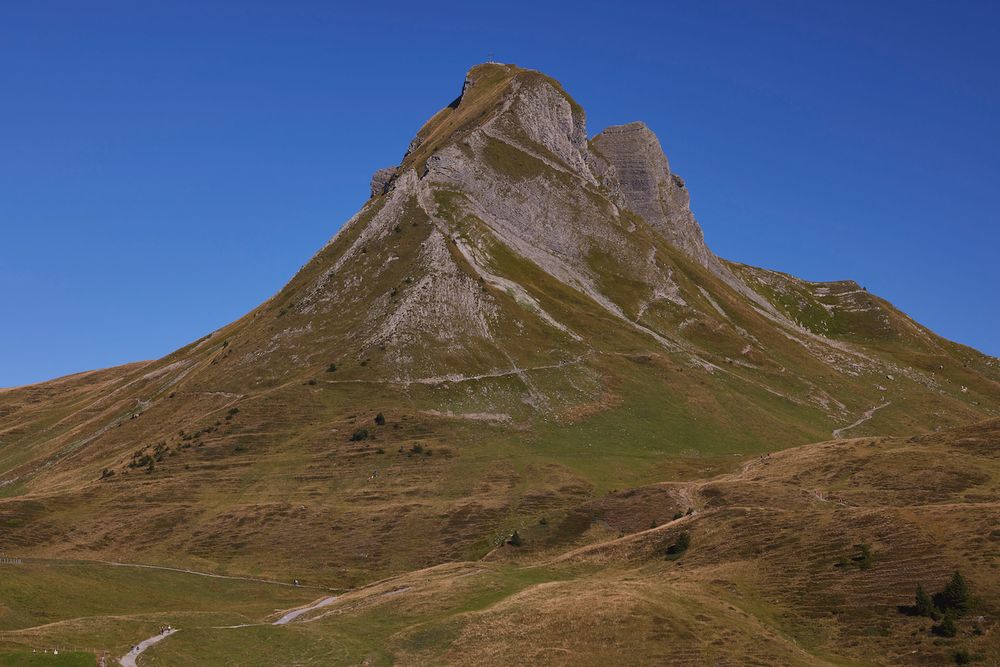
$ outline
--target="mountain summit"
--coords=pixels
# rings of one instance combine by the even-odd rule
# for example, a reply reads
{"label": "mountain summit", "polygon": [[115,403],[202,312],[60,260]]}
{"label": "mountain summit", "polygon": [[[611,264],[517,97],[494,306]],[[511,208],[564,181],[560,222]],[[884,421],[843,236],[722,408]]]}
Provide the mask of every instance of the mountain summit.
{"label": "mountain summit", "polygon": [[[672,169],[655,134],[641,123],[610,127],[588,140],[584,110],[555,80],[535,71],[490,62],[470,69],[459,97],[421,127],[399,163],[374,174],[369,201],[276,295],[242,318],[161,359],[0,392],[0,550],[28,554],[138,560],[276,574],[302,571],[331,585],[350,586],[432,564],[485,554],[505,534],[542,513],[562,513],[601,493],[690,474],[723,471],[756,454],[829,438],[931,431],[999,414],[999,361],[939,337],[852,281],[817,283],[719,258],[708,247],[690,207],[689,187]],[[572,542],[590,528],[570,522],[563,537]]]}

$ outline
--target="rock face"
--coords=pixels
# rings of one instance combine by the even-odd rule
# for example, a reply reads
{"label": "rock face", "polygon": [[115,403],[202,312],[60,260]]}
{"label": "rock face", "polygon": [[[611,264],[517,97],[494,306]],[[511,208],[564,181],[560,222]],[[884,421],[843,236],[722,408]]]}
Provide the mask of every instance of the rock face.
{"label": "rock face", "polygon": [[392,181],[398,173],[398,168],[394,166],[377,170],[372,176],[370,188],[372,198],[379,196],[386,193]]}
{"label": "rock face", "polygon": [[609,127],[594,137],[592,145],[614,168],[625,205],[643,218],[664,235],[668,241],[703,266],[709,267],[714,256],[705,244],[703,232],[691,211],[689,196],[682,179],[671,171],[669,163],[655,134],[643,122],[634,122],[625,125]]}
{"label": "rock face", "polygon": [[617,182],[624,206],[640,215],[674,246],[696,262],[711,271],[731,287],[751,300],[772,316],[782,318],[781,314],[769,303],[730,270],[706,245],[703,231],[690,209],[690,197],[683,179],[671,170],[668,160],[656,135],[643,122],[633,122],[625,125],[609,127],[593,138],[592,144],[596,153],[613,168],[613,177]]}

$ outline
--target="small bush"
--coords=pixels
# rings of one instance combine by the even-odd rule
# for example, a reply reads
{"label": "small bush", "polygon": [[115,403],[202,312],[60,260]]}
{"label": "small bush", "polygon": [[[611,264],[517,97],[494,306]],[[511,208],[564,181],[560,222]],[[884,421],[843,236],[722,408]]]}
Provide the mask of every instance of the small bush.
{"label": "small bush", "polygon": [[518,547],[522,546],[523,542],[519,535],[518,531],[515,530],[507,541],[507,545],[508,544],[512,546]]}
{"label": "small bush", "polygon": [[678,535],[676,541],[667,548],[665,554],[668,559],[675,559],[679,557],[690,547],[691,540],[690,535],[686,530]]}
{"label": "small bush", "polygon": [[955,571],[951,579],[939,595],[940,605],[943,609],[955,610],[957,612],[963,612],[968,609],[969,595],[968,585],[960,572]]}
{"label": "small bush", "polygon": [[937,636],[949,638],[956,636],[957,630],[954,621],[953,615],[950,611],[945,613],[943,618],[940,623],[934,626],[932,630]]}
{"label": "small bush", "polygon": [[376,425],[381,426],[385,425],[386,421],[384,416],[380,411],[376,416],[374,421]]}
{"label": "small bush", "polygon": [[916,590],[915,599],[913,610],[915,614],[932,618],[938,618],[938,611],[930,595],[923,589],[922,585],[918,585]]}
{"label": "small bush", "polygon": [[318,383],[317,382],[316,379],[312,378],[311,378],[307,381],[307,385],[314,386]]}
{"label": "small bush", "polygon": [[349,440],[353,442],[361,441],[365,440],[369,438],[369,433],[367,429],[361,428],[354,431]]}
{"label": "small bush", "polygon": [[972,661],[972,655],[968,651],[964,650],[956,650],[953,654],[953,659],[956,664],[961,665],[970,664]]}
{"label": "small bush", "polygon": [[335,363],[331,363],[327,368],[327,372],[336,372],[337,368],[337,366]]}
{"label": "small bush", "polygon": [[858,554],[852,557],[852,561],[859,569],[866,570],[872,567],[874,559],[870,546],[865,542],[855,546],[860,550]]}
{"label": "small bush", "polygon": [[415,444],[411,447],[410,452],[414,454],[420,454],[424,452],[424,449],[422,445],[418,443],[419,444]]}

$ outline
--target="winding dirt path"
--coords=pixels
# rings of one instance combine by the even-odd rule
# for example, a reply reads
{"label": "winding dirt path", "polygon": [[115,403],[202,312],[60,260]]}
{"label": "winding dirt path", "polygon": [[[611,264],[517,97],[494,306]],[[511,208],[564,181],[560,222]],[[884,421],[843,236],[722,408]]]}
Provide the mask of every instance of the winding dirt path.
{"label": "winding dirt path", "polygon": [[[290,623],[308,612],[328,606],[336,600],[338,596],[326,596],[312,603],[292,609],[287,611],[270,625],[279,626],[285,625]],[[136,658],[147,649],[178,631],[176,628],[171,628],[141,642],[127,654],[119,659],[119,663],[124,667],[138,667]],[[266,623],[250,623],[231,626],[221,626],[217,629],[232,629],[262,625]]]}
{"label": "winding dirt path", "polygon": [[860,425],[872,419],[875,413],[876,412],[890,405],[892,401],[888,401],[882,404],[871,408],[863,413],[860,419],[853,423],[845,427],[833,430],[832,435],[835,438],[840,438],[843,434],[843,433]]}
{"label": "winding dirt path", "polygon": [[278,626],[287,624],[304,614],[310,611],[330,605],[337,599],[336,596],[327,596],[311,604],[291,610],[287,612],[277,620],[272,623],[272,625]]}
{"label": "winding dirt path", "polygon": [[119,659],[120,664],[124,667],[137,667],[137,659],[139,655],[152,646],[173,634],[178,630],[171,628],[149,638],[141,642],[136,646],[127,654]]}

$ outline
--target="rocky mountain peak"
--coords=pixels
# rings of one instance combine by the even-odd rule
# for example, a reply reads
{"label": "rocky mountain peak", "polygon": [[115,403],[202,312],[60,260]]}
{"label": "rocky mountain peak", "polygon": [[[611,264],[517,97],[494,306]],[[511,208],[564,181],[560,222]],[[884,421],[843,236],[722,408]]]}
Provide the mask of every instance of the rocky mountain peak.
{"label": "rocky mountain peak", "polygon": [[610,203],[638,214],[680,251],[734,285],[739,283],[706,245],[703,233],[690,208],[690,198],[682,177],[674,173],[655,133],[641,121],[607,128],[588,142],[585,111],[555,80],[537,71],[506,64],[486,63],[471,67],[465,78],[460,95],[425,124],[411,142],[400,166],[377,171],[372,180],[372,197],[388,191],[397,176],[412,167],[422,179],[431,171],[445,179],[470,170],[469,157],[508,163],[508,167],[530,168],[523,159],[497,160],[501,153],[517,152],[590,185],[597,186]]}

